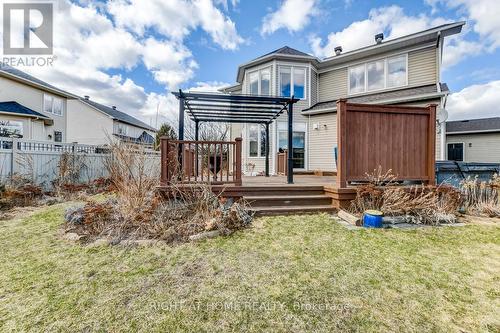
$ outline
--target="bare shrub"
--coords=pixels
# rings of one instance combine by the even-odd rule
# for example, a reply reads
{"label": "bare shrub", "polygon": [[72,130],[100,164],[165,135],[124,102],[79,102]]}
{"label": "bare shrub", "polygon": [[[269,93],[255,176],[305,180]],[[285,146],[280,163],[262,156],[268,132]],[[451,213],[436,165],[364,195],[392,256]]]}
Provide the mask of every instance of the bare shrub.
{"label": "bare shrub", "polygon": [[158,183],[160,162],[151,159],[148,151],[139,145],[119,142],[111,144],[109,157],[105,161],[105,165],[109,174],[110,180],[117,197],[121,212],[127,220],[135,220],[140,219],[142,214],[146,211],[150,209],[151,200],[154,194],[154,190]]}
{"label": "bare shrub", "polygon": [[455,220],[454,216],[460,204],[461,200],[459,191],[449,186],[425,186],[419,185],[408,187],[397,186],[394,179],[398,178],[392,174],[391,170],[383,172],[380,167],[372,173],[366,175],[367,183],[357,187],[357,193],[356,197],[351,204],[351,211],[357,214],[361,214],[368,210],[372,209],[379,210],[390,216],[407,215],[415,217],[414,222],[426,224],[435,224],[443,221],[450,222]]}
{"label": "bare shrub", "polygon": [[119,239],[155,239],[170,242],[183,242],[188,240],[190,236],[207,231],[218,230],[220,234],[227,235],[248,225],[253,218],[248,212],[248,205],[242,201],[234,202],[222,198],[214,194],[208,185],[200,185],[189,187],[182,187],[173,185],[170,200],[163,200],[159,197],[154,196],[148,200],[148,208],[143,210],[141,216],[125,216],[120,209],[119,199],[109,200],[103,203],[89,202],[82,208],[83,223],[79,225],[66,224],[66,231],[75,231],[81,235]]}
{"label": "bare shrub", "polygon": [[479,181],[477,177],[473,178],[468,178],[460,183],[460,188],[464,200],[464,207],[467,212],[472,215],[481,215],[491,217],[500,217],[500,175],[495,174],[492,179],[487,182],[485,181]]}

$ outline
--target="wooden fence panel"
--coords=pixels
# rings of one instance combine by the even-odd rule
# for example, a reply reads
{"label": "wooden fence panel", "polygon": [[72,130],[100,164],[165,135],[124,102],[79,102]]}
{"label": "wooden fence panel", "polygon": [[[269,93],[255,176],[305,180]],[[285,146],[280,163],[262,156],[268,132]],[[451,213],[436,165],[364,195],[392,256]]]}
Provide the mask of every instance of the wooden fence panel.
{"label": "wooden fence panel", "polygon": [[344,100],[340,100],[337,104],[338,130],[338,159],[337,182],[340,187],[345,187],[348,182],[365,180],[367,174],[380,166],[385,171],[391,169],[396,176],[398,180],[411,180],[435,183],[435,134],[436,128],[435,119],[436,105],[430,105],[426,107],[391,106],[385,105],[355,104],[348,103]]}

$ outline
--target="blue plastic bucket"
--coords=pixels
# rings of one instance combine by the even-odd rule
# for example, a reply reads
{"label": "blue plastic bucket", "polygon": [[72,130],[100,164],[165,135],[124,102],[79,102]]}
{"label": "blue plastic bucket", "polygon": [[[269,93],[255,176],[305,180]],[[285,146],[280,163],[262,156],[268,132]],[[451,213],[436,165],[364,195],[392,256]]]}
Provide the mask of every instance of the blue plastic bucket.
{"label": "blue plastic bucket", "polygon": [[363,226],[369,228],[382,228],[383,226],[382,217],[383,219],[383,213],[379,211],[375,210],[368,210],[364,213],[363,222]]}

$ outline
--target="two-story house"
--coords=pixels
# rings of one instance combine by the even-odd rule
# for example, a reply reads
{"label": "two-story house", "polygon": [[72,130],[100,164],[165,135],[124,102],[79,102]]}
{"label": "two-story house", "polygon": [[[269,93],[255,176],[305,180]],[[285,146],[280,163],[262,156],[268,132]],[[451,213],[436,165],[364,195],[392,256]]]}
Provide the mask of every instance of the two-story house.
{"label": "two-story house", "polygon": [[111,138],[125,141],[150,144],[154,142],[155,129],[125,112],[118,110],[113,106],[106,106],[92,100],[87,96],[83,98],[60,89],[20,70],[0,63],[0,136],[7,137],[14,137],[45,142],[59,142],[63,143],[76,142],[83,144],[94,144],[98,145],[107,144]]}
{"label": "two-story house", "polygon": [[[221,90],[227,93],[284,96],[293,96],[301,100],[294,106],[293,150],[294,169],[298,171],[336,171],[334,149],[337,144],[336,101],[342,98],[354,103],[394,104],[423,106],[433,103],[438,104],[439,113],[445,108],[448,91],[447,85],[442,83],[440,77],[444,42],[445,37],[459,33],[466,22],[457,22],[440,26],[413,34],[385,41],[382,34],[375,35],[374,45],[343,53],[340,46],[335,49],[335,54],[324,60],[286,46],[248,62],[239,66],[237,76],[237,83]],[[250,124],[231,124],[231,138],[242,137],[244,144],[242,151],[244,171],[260,172],[264,170],[265,158],[265,131],[260,125]],[[287,148],[287,116],[283,113],[271,127],[270,141],[271,172],[275,173],[277,152]],[[444,121],[437,126],[436,156],[440,159],[445,159],[445,126]]]}

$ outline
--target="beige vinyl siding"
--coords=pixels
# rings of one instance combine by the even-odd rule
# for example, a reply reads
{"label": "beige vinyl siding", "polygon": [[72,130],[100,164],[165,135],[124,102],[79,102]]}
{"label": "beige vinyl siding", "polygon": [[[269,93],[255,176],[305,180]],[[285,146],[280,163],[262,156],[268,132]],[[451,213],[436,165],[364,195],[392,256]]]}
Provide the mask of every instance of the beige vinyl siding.
{"label": "beige vinyl siding", "polygon": [[[437,48],[430,46],[423,49],[412,51],[408,53],[408,86],[401,87],[396,89],[403,89],[411,87],[433,84],[437,84]],[[348,67],[352,65],[347,63],[344,67],[325,72],[319,74],[319,102],[334,100],[348,97]],[[367,62],[385,57],[390,57],[394,54],[382,54],[376,57],[367,58],[364,62]],[[378,91],[381,92],[391,90],[396,90],[394,88]],[[368,92],[365,94],[370,94],[374,92]],[[354,64],[360,63],[358,60]]]}
{"label": "beige vinyl siding", "polygon": [[[336,113],[321,114],[323,115],[310,116],[308,132],[309,132],[309,170],[334,171],[336,170],[334,155],[334,148],[337,144],[337,132]],[[318,129],[314,129],[314,124],[318,124]]]}
{"label": "beige vinyl siding", "polygon": [[318,102],[318,75],[315,71],[311,69],[311,88],[310,90],[311,96],[310,95],[311,105],[313,105]]}
{"label": "beige vinyl siding", "polygon": [[446,143],[464,143],[464,161],[469,162],[479,162],[500,163],[500,133],[484,133],[470,134],[453,135],[447,134]]}
{"label": "beige vinyl siding", "polygon": [[437,58],[436,54],[437,50],[433,45],[432,47],[410,52],[408,54],[408,82],[409,86],[417,86],[424,85],[433,84],[437,83]]}
{"label": "beige vinyl siding", "polygon": [[347,67],[338,69],[322,73],[319,74],[319,102],[334,100],[347,97]]}

